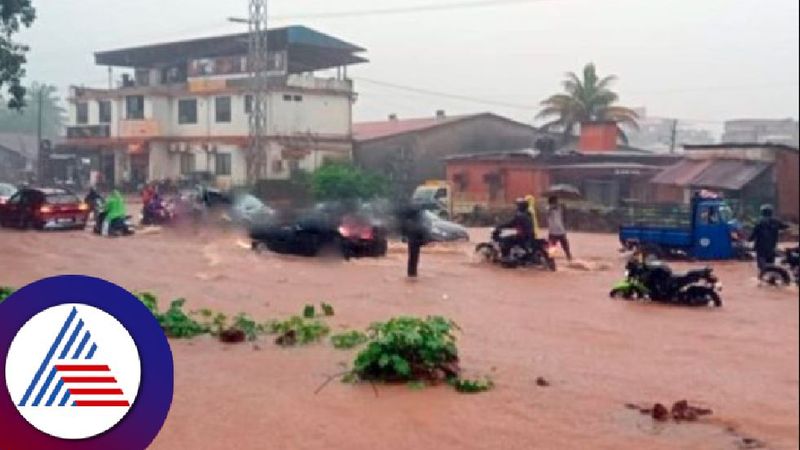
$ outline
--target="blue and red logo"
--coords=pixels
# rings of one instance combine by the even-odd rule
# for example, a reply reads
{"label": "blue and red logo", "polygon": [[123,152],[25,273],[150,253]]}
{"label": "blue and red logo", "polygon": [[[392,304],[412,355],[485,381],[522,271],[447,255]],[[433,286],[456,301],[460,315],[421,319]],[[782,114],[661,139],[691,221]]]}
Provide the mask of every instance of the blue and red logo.
{"label": "blue and red logo", "polygon": [[99,279],[79,276],[65,276],[42,280],[19,290],[0,305],[0,353],[4,361],[4,369],[0,373],[0,403],[0,422],[4,431],[0,435],[0,450],[120,449],[140,450],[147,447],[159,432],[165,420],[172,400],[173,384],[173,362],[168,342],[154,317],[134,296],[118,286]]}

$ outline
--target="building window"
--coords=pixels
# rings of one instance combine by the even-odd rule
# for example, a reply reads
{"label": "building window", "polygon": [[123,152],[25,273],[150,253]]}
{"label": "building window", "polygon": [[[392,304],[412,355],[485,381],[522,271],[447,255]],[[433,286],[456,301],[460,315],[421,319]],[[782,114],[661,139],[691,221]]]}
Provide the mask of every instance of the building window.
{"label": "building window", "polygon": [[231,97],[215,97],[215,118],[217,123],[231,123]]}
{"label": "building window", "polygon": [[190,174],[195,171],[195,155],[192,153],[182,153],[180,156],[180,175],[186,175]]}
{"label": "building window", "polygon": [[283,96],[283,100],[286,101],[292,101],[292,95],[288,94],[284,94]]}
{"label": "building window", "polygon": [[279,159],[280,160],[274,160],[272,163],[272,169],[273,173],[278,174],[283,172],[284,170],[284,161]]}
{"label": "building window", "polygon": [[184,100],[179,100],[178,105],[178,124],[197,124],[197,99],[186,99]]}
{"label": "building window", "polygon": [[99,113],[99,123],[104,124],[111,123],[112,119],[111,102],[107,100],[98,101]]}
{"label": "building window", "polygon": [[215,171],[216,175],[221,176],[230,176],[232,171],[231,168],[231,154],[215,154]]}
{"label": "building window", "polygon": [[254,97],[251,95],[246,95],[244,99],[245,104],[244,108],[245,110],[245,114],[251,114],[253,110],[253,101]]}
{"label": "building window", "polygon": [[303,100],[303,96],[301,95],[294,95],[293,98],[294,101],[297,102],[302,102]]}
{"label": "building window", "polygon": [[88,104],[84,102],[79,102],[81,103],[76,103],[76,123],[81,125],[88,124]]}
{"label": "building window", "polygon": [[126,119],[131,120],[144,120],[144,96],[128,96],[125,98],[126,108]]}

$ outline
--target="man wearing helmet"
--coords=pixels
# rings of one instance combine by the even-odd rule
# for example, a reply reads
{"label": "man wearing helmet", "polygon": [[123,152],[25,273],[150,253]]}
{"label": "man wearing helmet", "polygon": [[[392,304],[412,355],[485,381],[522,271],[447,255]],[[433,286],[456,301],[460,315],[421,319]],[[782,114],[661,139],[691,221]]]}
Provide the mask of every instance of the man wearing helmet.
{"label": "man wearing helmet", "polygon": [[527,248],[535,238],[533,228],[533,218],[529,208],[529,202],[525,199],[516,199],[516,211],[514,216],[510,222],[498,226],[498,230],[507,229],[516,229],[516,234],[501,238],[501,253],[503,258],[508,258],[511,248],[515,245],[520,245]]}
{"label": "man wearing helmet", "polygon": [[780,232],[788,228],[786,224],[774,218],[774,208],[770,205],[763,205],[761,208],[761,219],[755,227],[749,239],[749,241],[754,243],[759,273],[759,277],[768,265],[774,264],[776,255],[776,250]]}

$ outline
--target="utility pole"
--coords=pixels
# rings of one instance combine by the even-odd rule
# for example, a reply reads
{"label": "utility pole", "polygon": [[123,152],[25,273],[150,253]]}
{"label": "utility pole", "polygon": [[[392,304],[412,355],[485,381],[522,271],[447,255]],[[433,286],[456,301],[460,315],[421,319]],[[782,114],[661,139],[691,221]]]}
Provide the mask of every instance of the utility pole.
{"label": "utility pole", "polygon": [[249,120],[250,146],[247,161],[247,178],[249,184],[253,184],[258,180],[261,170],[269,160],[268,155],[267,103],[268,93],[268,77],[269,65],[267,19],[267,0],[249,0],[248,41],[248,67],[250,74],[250,89],[252,93],[251,111]]}
{"label": "utility pole", "polygon": [[673,154],[675,153],[676,147],[677,132],[678,126],[678,120],[674,118],[672,125],[670,143],[670,153]]}
{"label": "utility pole", "polygon": [[47,155],[43,155],[42,147],[43,142],[42,138],[43,130],[43,94],[44,86],[39,84],[37,95],[37,102],[38,106],[37,115],[37,144],[38,182],[43,183],[45,169],[44,168],[45,160],[44,156],[50,157]]}

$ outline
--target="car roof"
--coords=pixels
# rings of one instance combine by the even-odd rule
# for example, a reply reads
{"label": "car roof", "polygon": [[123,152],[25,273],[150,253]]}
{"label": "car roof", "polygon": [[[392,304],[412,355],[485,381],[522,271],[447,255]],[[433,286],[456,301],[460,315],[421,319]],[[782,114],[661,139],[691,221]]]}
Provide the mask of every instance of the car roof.
{"label": "car roof", "polygon": [[52,188],[30,187],[26,187],[20,190],[34,191],[41,193],[45,195],[57,195],[74,194],[66,189],[60,188]]}

